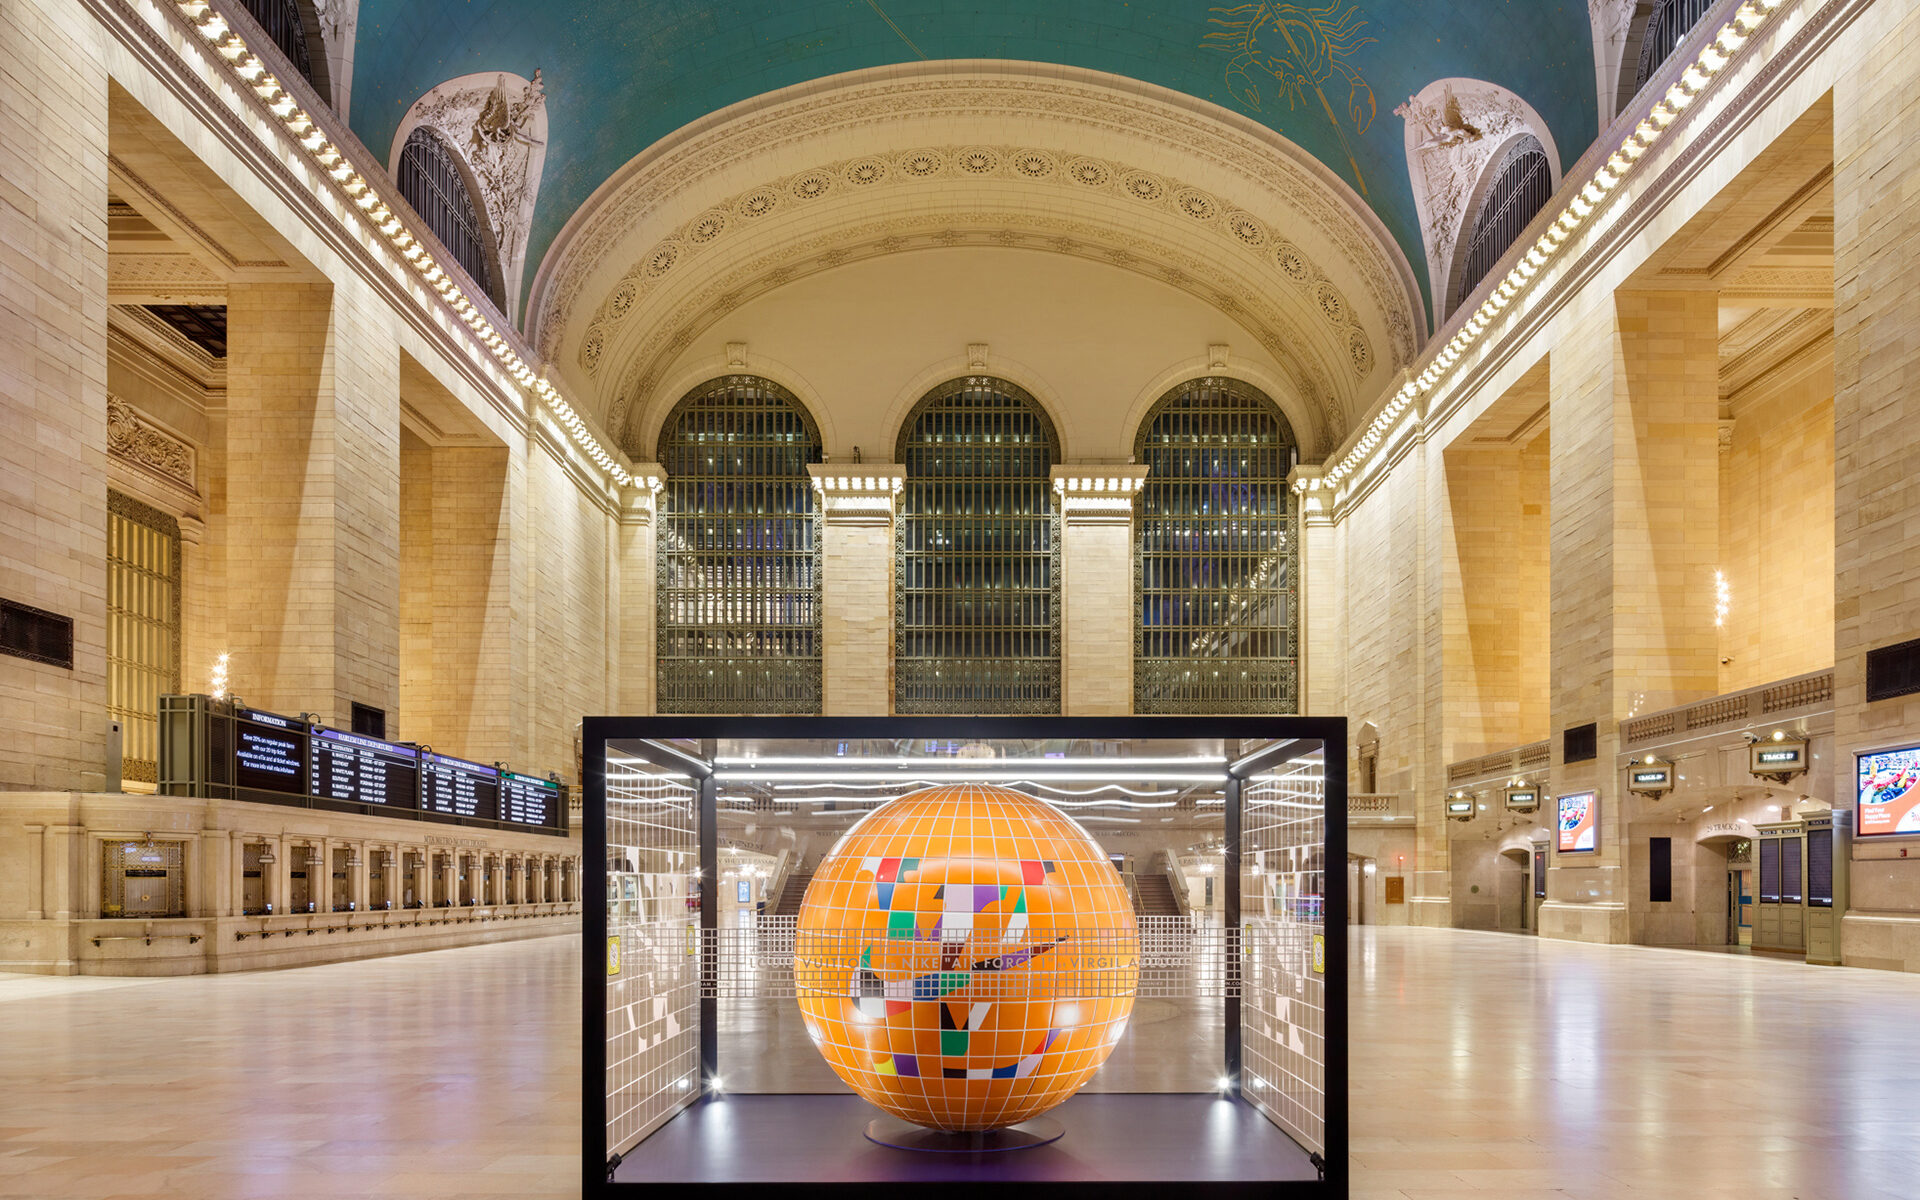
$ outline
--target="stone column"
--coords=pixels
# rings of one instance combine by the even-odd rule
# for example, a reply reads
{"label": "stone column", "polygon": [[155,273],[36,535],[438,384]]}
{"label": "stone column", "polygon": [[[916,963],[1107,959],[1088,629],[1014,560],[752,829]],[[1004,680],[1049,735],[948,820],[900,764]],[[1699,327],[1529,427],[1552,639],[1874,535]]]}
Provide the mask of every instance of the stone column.
{"label": "stone column", "polygon": [[187,911],[189,916],[216,917],[228,915],[232,905],[232,894],[235,876],[230,867],[233,858],[231,833],[223,830],[202,830],[191,876],[194,885],[187,897]]}
{"label": "stone column", "polygon": [[622,715],[652,715],[656,707],[657,552],[656,547],[658,494],[665,481],[664,471],[656,464],[644,464],[634,467],[635,486],[624,491],[618,521],[620,632],[616,694]]}
{"label": "stone column", "polygon": [[832,715],[887,715],[892,707],[894,608],[894,519],[906,472],[899,464],[816,464],[809,467],[821,505],[823,712]]}
{"label": "stone column", "polygon": [[53,0],[8,3],[0,28],[0,109],[8,114],[4,146],[5,198],[0,205],[0,426],[0,577],[7,598],[72,620],[73,667],[8,657],[0,669],[0,712],[6,712],[6,735],[0,738],[0,789],[97,792],[103,785],[106,713],[106,500],[108,237],[108,34],[86,7]]}
{"label": "stone column", "polygon": [[42,908],[47,919],[70,920],[83,911],[79,902],[80,889],[76,887],[75,848],[84,835],[84,827],[77,825],[48,825],[43,828],[43,885]]}
{"label": "stone column", "polygon": [[265,839],[275,858],[271,872],[263,871],[263,882],[267,883],[266,900],[273,914],[287,914],[291,912],[291,894],[292,848],[288,838],[283,834]]}
{"label": "stone column", "polygon": [[1148,468],[1142,465],[1093,463],[1054,467],[1051,480],[1061,512],[1061,671],[1063,716],[1126,715],[1132,712],[1135,629],[1138,622],[1133,569],[1135,497],[1144,484]]}
{"label": "stone column", "polygon": [[[1552,856],[1540,927],[1545,936],[1604,942],[1629,941],[1630,800],[1618,787],[1618,722],[1633,712],[1654,711],[1714,694],[1718,677],[1713,574],[1718,554],[1718,305],[1711,291],[1622,291],[1570,319],[1549,366],[1552,764],[1548,797],[1591,790],[1600,797],[1598,851]],[[1596,727],[1597,755],[1586,762],[1564,762],[1564,731],[1592,722]]]}
{"label": "stone column", "polygon": [[230,287],[226,475],[227,622],[232,691],[256,706],[284,712],[314,711],[337,728],[347,725],[353,700],[397,714],[399,690],[399,356],[385,303],[352,285],[278,283]]}
{"label": "stone column", "polygon": [[[1880,3],[1864,10],[1848,36],[1859,47],[1834,85],[1834,228],[1835,515],[1835,751],[1831,764],[1836,805],[1847,807],[1855,794],[1854,752],[1910,743],[1920,723],[1920,694],[1866,702],[1865,661],[1868,651],[1907,641],[1920,626],[1920,503],[1920,338],[1920,294],[1913,282],[1920,237],[1920,211],[1911,194],[1920,169],[1920,67],[1920,8]],[[1853,845],[1850,909],[1842,924],[1842,955],[1847,964],[1920,972],[1920,899],[1914,863],[1897,859],[1909,850],[1885,842],[1859,841]]]}

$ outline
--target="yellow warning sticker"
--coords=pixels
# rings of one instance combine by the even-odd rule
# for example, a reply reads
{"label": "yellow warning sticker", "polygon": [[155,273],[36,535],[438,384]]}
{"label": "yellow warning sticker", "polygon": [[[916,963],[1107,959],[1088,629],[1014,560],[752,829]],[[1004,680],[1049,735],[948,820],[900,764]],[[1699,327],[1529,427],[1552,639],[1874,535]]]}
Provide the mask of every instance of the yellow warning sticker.
{"label": "yellow warning sticker", "polygon": [[1324,974],[1326,966],[1325,935],[1321,934],[1314,934],[1312,941],[1312,969],[1314,973]]}
{"label": "yellow warning sticker", "polygon": [[617,976],[620,972],[620,936],[609,936],[607,951],[607,972],[609,976]]}

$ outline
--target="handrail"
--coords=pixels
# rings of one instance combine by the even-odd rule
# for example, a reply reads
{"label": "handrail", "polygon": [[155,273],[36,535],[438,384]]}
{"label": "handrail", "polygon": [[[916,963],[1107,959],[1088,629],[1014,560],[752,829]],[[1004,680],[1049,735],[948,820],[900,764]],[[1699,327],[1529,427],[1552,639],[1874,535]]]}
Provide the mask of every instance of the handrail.
{"label": "handrail", "polygon": [[1619,722],[1619,739],[1622,750],[1655,741],[1743,725],[1781,721],[1819,711],[1820,706],[1832,704],[1834,692],[1834,671],[1825,669],[1627,719]]}

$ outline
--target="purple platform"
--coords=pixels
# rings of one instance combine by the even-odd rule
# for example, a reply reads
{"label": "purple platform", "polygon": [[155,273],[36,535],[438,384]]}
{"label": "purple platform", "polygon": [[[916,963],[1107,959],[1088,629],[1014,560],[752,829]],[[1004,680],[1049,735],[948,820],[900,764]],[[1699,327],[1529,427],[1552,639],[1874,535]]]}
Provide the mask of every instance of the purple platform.
{"label": "purple platform", "polygon": [[853,1094],[744,1094],[702,1099],[674,1118],[625,1156],[613,1179],[617,1183],[811,1183],[949,1182],[992,1183],[1316,1181],[1317,1175],[1305,1151],[1252,1107],[1239,1100],[1195,1093],[1082,1093],[1048,1113],[1066,1128],[1060,1141],[1011,1153],[981,1155],[924,1153],[878,1146],[862,1133],[879,1110]]}

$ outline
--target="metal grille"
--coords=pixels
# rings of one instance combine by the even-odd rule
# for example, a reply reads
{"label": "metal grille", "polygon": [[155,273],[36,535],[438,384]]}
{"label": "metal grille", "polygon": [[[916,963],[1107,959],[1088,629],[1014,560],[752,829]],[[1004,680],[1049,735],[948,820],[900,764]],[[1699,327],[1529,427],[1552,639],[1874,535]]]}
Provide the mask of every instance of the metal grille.
{"label": "metal grille", "polygon": [[606,775],[608,961],[606,1045],[607,1155],[623,1153],[697,1096],[699,1040],[698,912],[693,909],[698,865],[697,794],[689,780],[609,746]]}
{"label": "metal grille", "polygon": [[1637,93],[1657,72],[1714,4],[1717,0],[1656,0],[1643,31],[1633,92]]}
{"label": "metal grille", "polygon": [[423,126],[411,131],[399,158],[397,182],[403,197],[468,275],[482,287],[496,306],[503,306],[502,289],[494,264],[491,244],[466,174],[453,151],[440,136]]}
{"label": "metal grille", "polygon": [[180,692],[180,539],[177,519],[117,493],[110,492],[108,520],[108,711],[122,726],[122,778],[151,782],[157,781],[159,696]]}
{"label": "metal grille", "polygon": [[[1049,986],[1069,987],[1068,995],[1087,996],[1109,994],[1116,978],[1111,959],[1128,959],[1125,990],[1140,999],[1224,998],[1229,992],[1224,969],[1224,931],[1221,926],[1185,916],[1139,916],[1134,930],[1075,930],[1072,938],[1087,969],[1049,978]],[[795,973],[797,916],[749,915],[739,926],[711,931],[717,969],[710,996],[723,1000],[796,999],[803,980],[810,991],[844,995],[846,975],[816,968]],[[859,957],[859,948],[873,937],[870,931],[825,932],[814,930],[799,939],[807,949],[802,959],[836,961]],[[996,951],[985,947],[977,957],[989,957]]]}
{"label": "metal grille", "polygon": [[102,916],[110,918],[176,917],[185,915],[184,890],[184,849],[180,842],[105,842],[102,859]]}
{"label": "metal grille", "polygon": [[1325,976],[1314,969],[1316,939],[1325,937],[1325,805],[1323,752],[1317,752],[1247,781],[1243,788],[1242,905],[1242,990],[1243,1094],[1310,1151],[1325,1152]]}
{"label": "metal grille", "polygon": [[244,7],[302,76],[315,86],[324,99],[332,100],[327,90],[315,76],[313,56],[309,52],[307,40],[308,31],[297,0],[243,0]]}
{"label": "metal grille", "polygon": [[1455,300],[1456,308],[1469,296],[1550,198],[1552,187],[1551,168],[1539,140],[1526,135],[1508,150],[1497,169],[1495,181],[1484,197],[1467,244]]}
{"label": "metal grille", "polygon": [[1297,712],[1296,538],[1286,478],[1296,459],[1295,443],[1285,419],[1270,399],[1240,382],[1209,378],[1182,385],[1161,399],[1142,425],[1135,458],[1149,467],[1137,529],[1135,707],[1137,713]]}
{"label": "metal grille", "polygon": [[822,701],[817,501],[806,467],[820,460],[820,436],[792,394],[761,378],[738,376],[714,381],[686,396],[667,419],[657,453],[668,478],[661,497],[659,542],[658,707],[662,713],[819,713]]}
{"label": "metal grille", "polygon": [[905,426],[896,452],[906,474],[896,560],[895,712],[904,713],[975,714],[1059,713],[1060,689],[1057,515],[1050,481],[1059,446],[1051,423],[1036,401],[1022,389],[997,378],[975,376],[949,382],[923,398]]}

